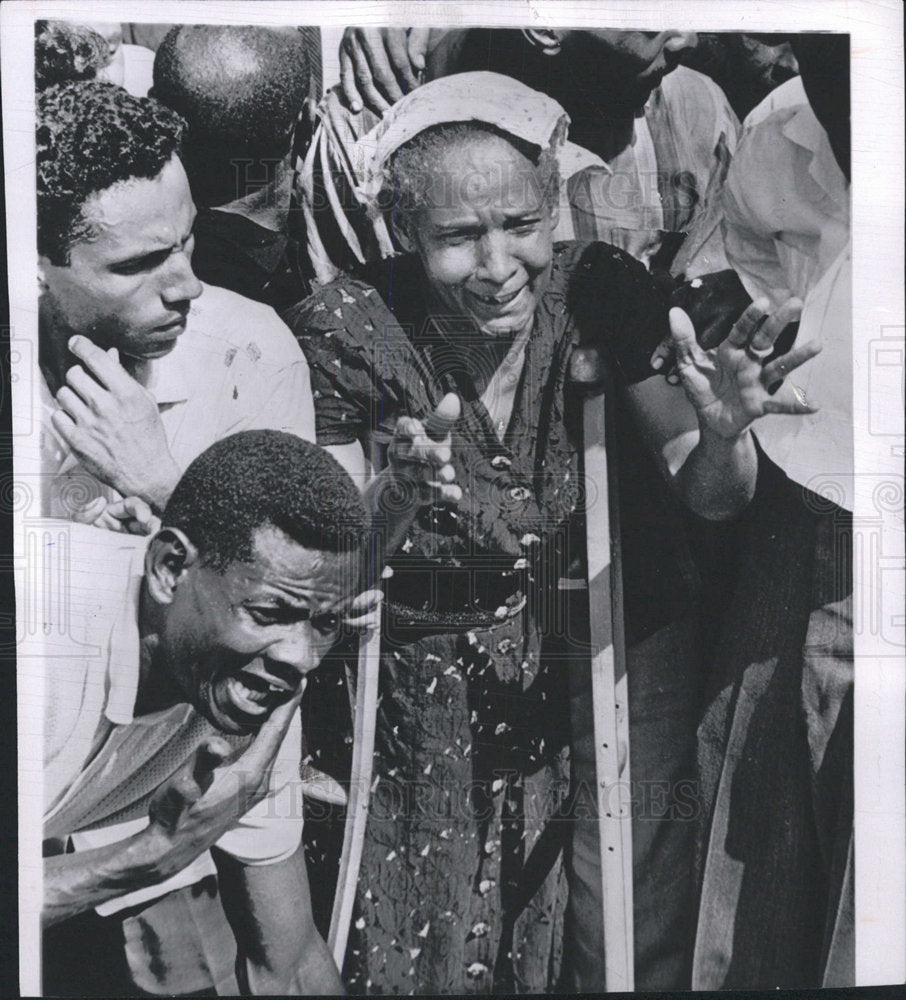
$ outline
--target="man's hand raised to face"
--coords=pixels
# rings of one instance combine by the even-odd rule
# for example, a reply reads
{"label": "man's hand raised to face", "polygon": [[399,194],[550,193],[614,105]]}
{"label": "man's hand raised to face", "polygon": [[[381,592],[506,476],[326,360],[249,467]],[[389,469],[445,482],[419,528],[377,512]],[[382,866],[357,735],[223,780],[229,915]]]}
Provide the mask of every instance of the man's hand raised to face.
{"label": "man's hand raised to face", "polygon": [[180,871],[213,845],[267,794],[275,759],[302,697],[302,684],[290,699],[273,711],[243,754],[229,765],[224,763],[233,752],[228,744],[216,736],[208,740],[174,776],[158,788],[149,806],[149,825],[129,838],[96,848],[46,858],[44,864],[44,906],[41,919],[47,927],[123,894],[158,884]]}
{"label": "man's hand raised to face", "polygon": [[151,394],[132,377],[120,363],[115,349],[106,352],[82,335],[69,340],[69,350],[81,362],[66,371],[66,383],[55,396],[60,409],[52,414],[52,425],[90,473],[125,496],[139,496],[158,512],[162,511],[181,474],[170,452],[156,402]]}
{"label": "man's hand raised to face", "polygon": [[156,792],[149,807],[150,826],[142,833],[160,881],[180,871],[217,842],[247,812],[267,794],[271,770],[294,713],[298,710],[304,687],[301,683],[292,698],[275,709],[262,725],[248,749],[233,764],[224,764],[231,752],[230,744],[215,736],[201,745],[193,758]]}

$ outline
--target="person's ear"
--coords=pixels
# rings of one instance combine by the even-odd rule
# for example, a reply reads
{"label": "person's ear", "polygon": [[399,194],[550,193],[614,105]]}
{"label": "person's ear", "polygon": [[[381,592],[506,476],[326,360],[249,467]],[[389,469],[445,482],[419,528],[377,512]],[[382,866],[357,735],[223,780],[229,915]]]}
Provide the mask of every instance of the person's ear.
{"label": "person's ear", "polygon": [[48,284],[46,272],[46,268],[48,263],[47,258],[39,255],[37,267],[37,273],[39,292],[42,295],[46,293],[48,288]]}
{"label": "person's ear", "polygon": [[559,54],[561,50],[561,33],[555,29],[536,29],[524,28],[523,34],[533,46],[545,56],[554,56]]}
{"label": "person's ear", "polygon": [[551,231],[553,232],[557,227],[559,222],[560,212],[558,192],[549,208],[551,224]]}
{"label": "person's ear", "polygon": [[195,547],[181,530],[164,526],[152,538],[146,551],[145,562],[145,578],[148,592],[157,604],[166,605],[171,603],[177,588],[190,567],[196,563],[199,557]]}

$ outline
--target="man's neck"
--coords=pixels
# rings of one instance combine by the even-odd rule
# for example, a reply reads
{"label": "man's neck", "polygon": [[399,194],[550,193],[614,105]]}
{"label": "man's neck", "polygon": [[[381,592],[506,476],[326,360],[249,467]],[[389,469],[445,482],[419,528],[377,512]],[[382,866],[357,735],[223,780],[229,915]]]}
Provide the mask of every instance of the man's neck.
{"label": "man's neck", "polygon": [[274,180],[265,186],[257,189],[248,195],[230,202],[212,207],[217,211],[240,215],[260,226],[273,232],[281,233],[286,232],[293,173],[287,158],[276,165]]}
{"label": "man's neck", "polygon": [[65,373],[75,360],[68,350],[68,341],[75,332],[68,329],[52,315],[46,296],[39,298],[39,362],[40,368],[51,394],[55,395],[65,383]]}
{"label": "man's neck", "polygon": [[610,163],[634,142],[636,119],[644,113],[644,107],[634,108],[628,105],[604,105],[580,98],[570,107],[565,107],[571,119],[568,136],[571,141],[597,155],[606,163]]}
{"label": "man's neck", "polygon": [[169,673],[163,668],[159,637],[162,631],[162,609],[149,595],[146,582],[143,580],[140,593],[139,608],[140,669],[134,714],[140,716],[167,709],[186,699],[170,679]]}

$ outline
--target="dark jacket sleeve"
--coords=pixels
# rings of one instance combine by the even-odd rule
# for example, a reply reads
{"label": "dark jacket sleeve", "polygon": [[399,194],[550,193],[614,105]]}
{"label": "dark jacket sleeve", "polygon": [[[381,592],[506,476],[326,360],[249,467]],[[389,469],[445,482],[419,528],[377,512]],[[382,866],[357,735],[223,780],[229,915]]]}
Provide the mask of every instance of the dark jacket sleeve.
{"label": "dark jacket sleeve", "polygon": [[669,297],[640,263],[623,251],[608,244],[596,242],[583,247],[574,267],[568,294],[568,304],[575,321],[579,346],[586,348],[596,347],[603,350],[617,373],[618,381],[625,385],[637,383],[655,374],[649,359],[657,346],[669,333]]}

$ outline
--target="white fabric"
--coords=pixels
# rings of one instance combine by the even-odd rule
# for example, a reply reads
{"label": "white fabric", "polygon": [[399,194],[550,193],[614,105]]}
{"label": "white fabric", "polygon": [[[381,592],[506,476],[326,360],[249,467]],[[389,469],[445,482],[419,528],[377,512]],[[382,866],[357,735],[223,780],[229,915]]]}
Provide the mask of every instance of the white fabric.
{"label": "white fabric", "polygon": [[803,418],[773,416],[760,419],[754,430],[769,457],[797,482],[830,496],[851,510],[853,505],[853,460],[850,210],[849,186],[835,159],[826,134],[806,100],[798,77],[781,86],[750,114],[727,178],[723,199],[725,243],[728,259],[752,297],[765,296],[776,306],[793,294],[805,303],[797,344],[818,340],[823,352],[792,375],[791,380],[822,408],[817,414]]}
{"label": "white fabric", "polygon": [[745,128],[749,130],[762,121],[775,111],[808,103],[807,98],[801,76],[794,76],[779,86],[774,88],[747,116],[744,123]]}
{"label": "white fabric", "polygon": [[[807,103],[786,104],[774,97],[777,109],[764,116],[760,105],[746,121],[742,137],[728,175],[722,202],[727,256],[751,296],[767,295],[775,305],[794,293],[803,299],[846,246],[850,232],[850,199],[847,181],[837,164],[825,132]],[[787,97],[792,101],[801,89],[785,83]]]}
{"label": "white fabric", "polygon": [[475,121],[490,124],[543,150],[562,145],[569,119],[562,107],[551,98],[509,77],[489,72],[469,72],[443,77],[420,86],[396,102],[373,129],[356,142],[352,153],[354,166],[361,181],[356,194],[365,205],[372,205],[384,183],[384,165],[396,150],[424,130],[435,125],[463,121]]}
{"label": "white fabric", "polygon": [[123,54],[123,63],[124,77],[122,85],[127,92],[137,97],[146,97],[153,86],[153,69],[155,53],[144,46],[125,43],[121,47]]}
{"label": "white fabric", "polygon": [[819,413],[803,416],[771,415],[761,418],[755,426],[755,434],[768,455],[790,478],[850,510],[854,503],[854,435],[852,409],[852,275],[851,246],[847,245],[806,297],[796,344],[822,343],[822,353],[791,375],[790,379],[807,397],[820,405]]}
{"label": "white fabric", "polygon": [[[233,432],[255,429],[274,429],[293,433],[310,441],[315,441],[314,412],[307,362],[290,330],[271,308],[220,287],[205,285],[202,296],[191,305],[186,328],[166,357],[149,362],[146,386],[157,400],[172,457],[181,470],[210,445]],[[42,514],[53,517],[67,517],[96,495],[117,499],[119,494],[89,475],[55,431],[49,418],[56,405],[43,379],[39,379],[41,398],[41,446],[43,478]]]}
{"label": "white fabric", "polygon": [[[78,524],[51,520],[34,524],[56,551],[35,566],[37,592],[52,596],[42,601],[36,621],[43,624],[20,643],[20,659],[43,672],[45,682],[44,763],[45,836],[61,839],[71,835],[75,849],[85,849],[129,837],[148,824],[146,794],[159,785],[158,773],[173,773],[215,729],[185,703],[135,720],[133,713],[139,670],[138,604],[146,538],[117,534]],[[301,722],[296,712],[272,769],[268,794],[217,842],[217,846],[246,864],[273,864],[288,858],[300,844],[303,820],[298,768],[301,758]],[[192,883],[215,869],[208,851],[195,862],[168,881],[104,903],[97,911],[105,915]],[[124,788],[125,822],[104,823],[105,810],[116,814],[118,792]],[[66,579],[67,585],[56,601],[53,582]],[[88,831],[77,828],[97,823],[101,827]],[[127,807],[138,802],[138,816]]]}
{"label": "white fabric", "polygon": [[134,97],[146,97],[153,86],[153,68],[155,52],[144,46],[127,43],[122,43],[117,49],[110,63],[99,71],[97,75],[98,79],[116,83]]}

